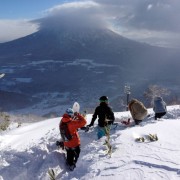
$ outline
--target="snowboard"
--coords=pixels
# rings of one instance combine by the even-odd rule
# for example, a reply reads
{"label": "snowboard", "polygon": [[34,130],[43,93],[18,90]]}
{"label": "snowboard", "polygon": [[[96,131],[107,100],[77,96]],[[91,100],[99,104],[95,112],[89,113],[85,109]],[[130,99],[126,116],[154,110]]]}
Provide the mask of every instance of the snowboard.
{"label": "snowboard", "polygon": [[[80,111],[80,106],[78,102],[75,102],[72,107],[72,108],[74,112],[75,114],[75,112],[79,113]],[[87,127],[83,127],[79,129],[86,131],[85,132],[89,131],[89,127],[85,126]],[[82,114],[85,119],[86,117],[86,113],[87,113],[85,110],[83,114]],[[75,116],[74,118],[76,118]]]}
{"label": "snowboard", "polygon": [[79,113],[80,111],[80,106],[78,102],[74,102],[73,106],[72,107],[73,111]]}
{"label": "snowboard", "polygon": [[[80,113],[80,104],[77,102],[75,102],[72,107],[73,111],[79,113]],[[87,112],[85,109],[82,114],[83,117],[86,118]]]}

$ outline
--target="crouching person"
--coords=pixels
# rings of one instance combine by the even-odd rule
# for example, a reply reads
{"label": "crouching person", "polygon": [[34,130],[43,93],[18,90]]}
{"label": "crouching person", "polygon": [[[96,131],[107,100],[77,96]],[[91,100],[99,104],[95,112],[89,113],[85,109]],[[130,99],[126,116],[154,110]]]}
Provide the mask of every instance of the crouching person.
{"label": "crouching person", "polygon": [[155,120],[157,120],[157,118],[160,118],[164,116],[167,112],[166,103],[164,102],[162,97],[155,97],[154,99],[154,103],[153,110],[155,113]]}
{"label": "crouching person", "polygon": [[63,142],[64,147],[67,153],[67,155],[66,162],[70,170],[73,171],[76,166],[76,163],[79,157],[80,151],[80,138],[77,130],[82,127],[86,124],[86,120],[85,119],[82,115],[78,113],[74,113],[72,109],[70,108],[68,108],[62,118],[59,125],[60,132]]}
{"label": "crouching person", "polygon": [[138,125],[143,121],[145,117],[147,117],[148,112],[146,108],[143,104],[143,103],[137,100],[138,99],[133,99],[129,102],[128,107],[129,109],[132,117],[136,125]]}

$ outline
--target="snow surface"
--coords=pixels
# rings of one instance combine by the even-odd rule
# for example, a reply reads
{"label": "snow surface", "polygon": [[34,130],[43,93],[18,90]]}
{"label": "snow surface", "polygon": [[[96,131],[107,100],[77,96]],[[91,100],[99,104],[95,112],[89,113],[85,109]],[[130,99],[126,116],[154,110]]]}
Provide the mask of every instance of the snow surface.
{"label": "snow surface", "polygon": [[[168,106],[168,115],[156,122],[153,118],[153,113],[152,109],[148,109],[149,113],[151,116],[142,123],[142,126],[136,126],[126,127],[119,122],[122,120],[126,120],[130,116],[129,112],[115,112],[116,120],[119,124],[117,128],[111,130],[111,144],[113,147],[113,152],[111,157],[106,154],[106,147],[104,143],[106,136],[97,141],[96,132],[96,128],[91,128],[89,132],[79,131],[81,139],[81,152],[76,169],[72,172],[67,170],[64,161],[64,152],[56,147],[55,142],[60,139],[58,125],[61,118],[48,119],[43,121],[27,124],[27,123],[18,128],[14,128],[5,132],[1,132],[0,137],[0,180],[49,180],[48,169],[53,169],[55,172],[57,180],[75,180],[79,179],[84,180],[107,180],[111,179],[116,180],[176,180],[180,179],[180,138],[179,134],[180,130],[180,106]],[[148,135],[150,133],[154,134],[157,133],[159,140],[154,142],[147,141],[143,143],[134,141],[136,137]],[[88,113],[87,118],[88,124],[93,116],[92,115]]]}

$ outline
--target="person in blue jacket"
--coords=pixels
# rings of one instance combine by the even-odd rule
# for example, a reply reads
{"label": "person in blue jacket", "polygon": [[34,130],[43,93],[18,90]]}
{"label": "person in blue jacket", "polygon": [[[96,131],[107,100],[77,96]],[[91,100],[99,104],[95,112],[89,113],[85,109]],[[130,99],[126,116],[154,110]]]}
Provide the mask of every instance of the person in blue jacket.
{"label": "person in blue jacket", "polygon": [[157,118],[160,118],[164,116],[167,112],[166,104],[163,99],[162,97],[158,96],[159,97],[155,97],[154,100],[153,110],[155,113],[155,120],[157,120]]}

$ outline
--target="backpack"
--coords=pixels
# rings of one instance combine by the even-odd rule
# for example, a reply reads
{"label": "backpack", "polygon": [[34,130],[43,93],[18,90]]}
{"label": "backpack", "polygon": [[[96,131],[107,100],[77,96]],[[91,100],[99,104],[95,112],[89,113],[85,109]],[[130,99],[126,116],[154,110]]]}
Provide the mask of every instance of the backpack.
{"label": "backpack", "polygon": [[73,136],[71,135],[69,130],[68,125],[70,122],[62,122],[61,120],[60,127],[60,133],[62,138],[65,143],[66,140],[66,142],[72,139]]}

